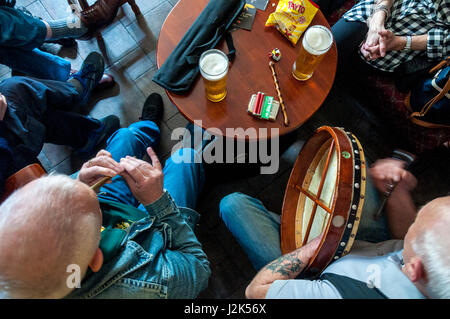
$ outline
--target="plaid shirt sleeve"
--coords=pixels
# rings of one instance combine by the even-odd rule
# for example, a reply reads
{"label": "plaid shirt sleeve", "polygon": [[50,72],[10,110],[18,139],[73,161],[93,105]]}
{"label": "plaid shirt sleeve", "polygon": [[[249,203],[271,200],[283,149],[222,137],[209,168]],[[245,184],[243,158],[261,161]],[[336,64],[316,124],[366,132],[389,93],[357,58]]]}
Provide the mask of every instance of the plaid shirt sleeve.
{"label": "plaid shirt sleeve", "polygon": [[450,55],[450,0],[443,0],[438,3],[437,20],[436,24],[433,28],[428,31],[427,50],[427,54],[430,59],[440,58],[444,58]]}
{"label": "plaid shirt sleeve", "polygon": [[434,59],[446,57],[450,54],[450,36],[449,29],[435,28],[431,28],[428,33],[427,46],[427,55],[429,59]]}

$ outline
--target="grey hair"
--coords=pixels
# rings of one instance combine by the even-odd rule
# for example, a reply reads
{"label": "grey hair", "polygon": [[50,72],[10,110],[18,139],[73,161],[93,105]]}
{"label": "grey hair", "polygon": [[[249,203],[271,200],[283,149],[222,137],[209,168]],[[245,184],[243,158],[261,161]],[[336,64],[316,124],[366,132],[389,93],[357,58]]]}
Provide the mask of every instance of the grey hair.
{"label": "grey hair", "polygon": [[[70,290],[65,283],[68,275],[66,271],[68,265],[86,261],[86,254],[94,255],[93,247],[98,246],[99,234],[92,239],[92,227],[100,227],[96,221],[98,212],[83,211],[84,206],[79,196],[79,182],[63,175],[55,175],[41,178],[20,189],[11,195],[0,207],[0,298],[56,298],[65,296]],[[13,260],[6,263],[6,259]]]}
{"label": "grey hair", "polygon": [[447,209],[439,220],[430,228],[424,230],[417,235],[413,240],[411,244],[414,251],[421,259],[425,269],[427,281],[426,289],[429,297],[436,299],[450,299],[450,255],[448,249],[449,249],[450,239],[448,228],[450,224],[450,210]]}

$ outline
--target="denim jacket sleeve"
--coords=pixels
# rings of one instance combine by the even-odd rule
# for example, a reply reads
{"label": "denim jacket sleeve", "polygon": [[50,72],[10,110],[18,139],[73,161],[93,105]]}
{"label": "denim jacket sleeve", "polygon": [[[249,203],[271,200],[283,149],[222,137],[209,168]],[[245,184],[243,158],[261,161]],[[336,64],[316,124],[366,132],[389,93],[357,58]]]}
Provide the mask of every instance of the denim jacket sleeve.
{"label": "denim jacket sleeve", "polygon": [[191,228],[172,199],[167,191],[157,201],[145,207],[150,216],[155,217],[154,223],[162,226],[166,234],[165,250],[164,254],[167,261],[169,263],[174,275],[168,285],[168,292],[169,298],[195,298],[202,290],[206,288],[211,271],[209,265],[206,254],[203,252],[202,247]]}

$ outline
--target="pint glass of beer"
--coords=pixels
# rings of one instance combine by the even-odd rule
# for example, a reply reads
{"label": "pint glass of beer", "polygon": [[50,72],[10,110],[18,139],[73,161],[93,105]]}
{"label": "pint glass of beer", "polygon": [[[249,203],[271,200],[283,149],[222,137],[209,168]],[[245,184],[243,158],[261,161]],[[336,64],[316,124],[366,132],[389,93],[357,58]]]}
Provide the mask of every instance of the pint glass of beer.
{"label": "pint glass of beer", "polygon": [[300,81],[308,80],[313,74],[316,67],[322,60],[333,44],[333,37],[331,31],[326,27],[319,25],[309,27],[303,37],[301,50],[293,66],[293,74],[294,78]]}
{"label": "pint glass of beer", "polygon": [[227,93],[227,77],[229,62],[228,58],[225,53],[219,50],[212,49],[204,52],[201,56],[199,62],[200,71],[204,82],[206,94],[207,99],[213,102],[217,102],[221,101],[226,97]]}

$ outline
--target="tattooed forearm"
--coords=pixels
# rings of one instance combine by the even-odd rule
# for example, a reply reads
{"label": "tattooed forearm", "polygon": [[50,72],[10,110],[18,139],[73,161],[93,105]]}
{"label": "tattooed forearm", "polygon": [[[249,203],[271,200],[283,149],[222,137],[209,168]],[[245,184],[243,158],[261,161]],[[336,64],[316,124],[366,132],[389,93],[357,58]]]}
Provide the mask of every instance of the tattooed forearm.
{"label": "tattooed forearm", "polygon": [[264,298],[266,295],[268,290],[274,281],[281,280],[288,280],[296,278],[305,268],[308,264],[312,255],[316,250],[320,242],[321,237],[318,237],[306,245],[290,253],[278,258],[263,268],[255,277],[245,291],[248,298]]}
{"label": "tattooed forearm", "polygon": [[279,258],[268,265],[265,268],[275,274],[279,274],[284,277],[291,278],[295,278],[303,270],[305,266],[304,262],[300,258],[298,252],[294,252],[289,254],[288,254]]}

